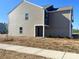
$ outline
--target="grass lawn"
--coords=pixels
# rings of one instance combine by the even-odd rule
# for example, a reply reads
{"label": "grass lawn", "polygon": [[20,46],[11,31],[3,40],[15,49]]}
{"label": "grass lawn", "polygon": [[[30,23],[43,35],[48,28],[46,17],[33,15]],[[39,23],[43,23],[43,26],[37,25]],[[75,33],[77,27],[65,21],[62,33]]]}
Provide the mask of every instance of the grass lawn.
{"label": "grass lawn", "polygon": [[0,39],[0,43],[14,44],[24,46],[33,47],[47,49],[56,50],[60,51],[64,51],[76,53],[79,53],[79,40],[78,39],[74,39],[60,38],[40,38],[26,37],[9,37],[8,39],[1,36]]}
{"label": "grass lawn", "polygon": [[0,59],[47,59],[49,58],[41,57],[42,56],[37,56],[29,54],[18,53],[13,51],[4,50],[0,49]]}

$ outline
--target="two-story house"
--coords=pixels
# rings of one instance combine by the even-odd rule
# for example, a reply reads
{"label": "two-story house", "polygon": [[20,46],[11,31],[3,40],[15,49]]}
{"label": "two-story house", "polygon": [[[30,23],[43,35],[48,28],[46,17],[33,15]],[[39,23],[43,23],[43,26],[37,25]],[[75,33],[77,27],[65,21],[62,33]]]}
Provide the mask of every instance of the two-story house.
{"label": "two-story house", "polygon": [[41,6],[24,0],[25,1],[23,1],[18,5],[11,11],[9,13],[8,18],[9,16],[8,31],[9,32],[8,35],[11,36],[26,36],[39,37],[43,37],[54,36],[69,37],[71,38],[72,36],[72,19],[73,11],[72,7],[57,8],[54,8],[53,5],[50,4],[50,5]]}

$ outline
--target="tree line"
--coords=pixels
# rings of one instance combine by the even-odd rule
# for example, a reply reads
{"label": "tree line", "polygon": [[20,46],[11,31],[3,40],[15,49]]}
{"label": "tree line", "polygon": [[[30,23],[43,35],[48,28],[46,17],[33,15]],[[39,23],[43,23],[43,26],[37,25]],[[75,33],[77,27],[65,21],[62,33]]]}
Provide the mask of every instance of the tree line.
{"label": "tree line", "polygon": [[0,34],[7,34],[8,32],[8,27],[7,23],[0,23]]}

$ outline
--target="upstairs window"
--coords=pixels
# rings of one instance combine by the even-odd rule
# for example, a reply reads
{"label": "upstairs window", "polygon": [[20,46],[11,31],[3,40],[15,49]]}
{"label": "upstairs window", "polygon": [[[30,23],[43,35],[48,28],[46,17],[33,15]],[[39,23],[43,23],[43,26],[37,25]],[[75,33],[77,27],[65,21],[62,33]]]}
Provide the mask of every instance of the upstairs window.
{"label": "upstairs window", "polygon": [[19,27],[19,33],[22,34],[23,32],[23,27]]}
{"label": "upstairs window", "polygon": [[45,10],[45,24],[48,25],[49,25],[49,15]]}
{"label": "upstairs window", "polygon": [[25,13],[25,20],[28,20],[29,19],[28,14],[29,13]]}

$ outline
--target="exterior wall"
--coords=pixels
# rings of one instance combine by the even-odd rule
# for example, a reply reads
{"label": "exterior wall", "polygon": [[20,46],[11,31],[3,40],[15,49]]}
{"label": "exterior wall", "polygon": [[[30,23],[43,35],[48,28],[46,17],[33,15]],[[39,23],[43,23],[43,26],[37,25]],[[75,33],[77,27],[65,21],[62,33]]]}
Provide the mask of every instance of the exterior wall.
{"label": "exterior wall", "polygon": [[49,25],[50,26],[46,27],[45,33],[46,31],[45,35],[48,36],[56,36],[67,37],[71,37],[72,33],[71,35],[72,32],[70,31],[72,30],[71,27],[71,22],[72,24],[71,19],[71,11],[69,10],[64,10],[64,11],[50,12],[49,15]]}
{"label": "exterior wall", "polygon": [[[35,28],[34,30],[34,25],[39,24],[43,24],[44,15],[43,14],[44,10],[41,8],[33,5],[26,2],[22,2],[20,5],[9,14],[9,29],[8,27],[9,31],[9,34],[7,35],[14,36],[34,36],[34,32]],[[19,31],[19,27],[23,27],[23,34],[20,34]],[[29,17],[29,19],[27,20],[25,20],[25,13],[28,13]]]}

